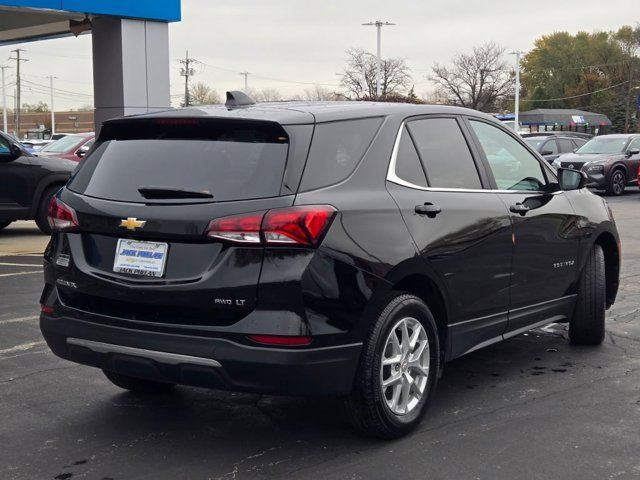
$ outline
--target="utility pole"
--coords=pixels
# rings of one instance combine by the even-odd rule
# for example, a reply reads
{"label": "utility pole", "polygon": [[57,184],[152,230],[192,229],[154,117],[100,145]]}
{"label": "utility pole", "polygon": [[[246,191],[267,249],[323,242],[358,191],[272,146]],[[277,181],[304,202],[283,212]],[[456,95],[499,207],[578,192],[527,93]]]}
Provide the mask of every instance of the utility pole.
{"label": "utility pole", "polygon": [[519,124],[519,113],[520,91],[520,63],[521,55],[525,52],[519,51],[510,52],[510,54],[515,55],[516,60],[515,73],[515,95],[514,118],[514,129],[517,133],[520,129]]}
{"label": "utility pole", "polygon": [[50,101],[51,123],[51,135],[53,136],[55,133],[55,120],[54,97],[54,91],[53,82],[56,77],[53,76],[49,76],[50,82]]}
{"label": "utility pole", "polygon": [[3,120],[3,131],[7,134],[8,126],[7,117],[6,94],[5,72],[5,68],[11,68],[7,66],[0,66],[2,72],[1,76],[2,82],[2,98]]}
{"label": "utility pole", "polygon": [[196,73],[192,67],[193,64],[197,63],[197,60],[189,58],[187,50],[185,60],[178,60],[183,65],[180,75],[185,77],[185,85],[184,102],[184,106],[186,107],[190,106],[189,89],[189,78]]}
{"label": "utility pole", "polygon": [[246,94],[248,90],[248,75],[252,74],[251,73],[246,71],[244,72],[239,72],[241,73],[239,74],[244,76],[244,90]]}
{"label": "utility pole", "polygon": [[375,22],[370,22],[361,24],[364,26],[375,26],[377,30],[377,57],[376,80],[376,97],[381,97],[381,72],[382,68],[381,49],[381,30],[383,26],[392,26],[396,24],[385,21],[376,20]]}
{"label": "utility pole", "polygon": [[21,62],[25,62],[29,60],[20,57],[21,52],[25,52],[25,50],[19,48],[11,51],[17,55],[14,57],[10,57],[9,60],[16,60],[16,101],[15,118],[15,122],[16,138],[20,140],[20,126],[21,94],[21,87],[20,66]]}

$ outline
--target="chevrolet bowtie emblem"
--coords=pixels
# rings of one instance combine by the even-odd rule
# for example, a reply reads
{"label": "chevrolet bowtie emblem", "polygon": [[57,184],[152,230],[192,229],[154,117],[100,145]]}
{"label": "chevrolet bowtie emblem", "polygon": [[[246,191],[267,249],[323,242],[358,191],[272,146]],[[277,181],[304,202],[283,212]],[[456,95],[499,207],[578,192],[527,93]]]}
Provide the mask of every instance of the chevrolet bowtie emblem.
{"label": "chevrolet bowtie emblem", "polygon": [[126,228],[128,230],[136,230],[137,228],[141,228],[145,226],[146,222],[147,221],[140,220],[136,220],[138,219],[133,217],[129,217],[126,219],[121,220],[120,225],[118,226]]}

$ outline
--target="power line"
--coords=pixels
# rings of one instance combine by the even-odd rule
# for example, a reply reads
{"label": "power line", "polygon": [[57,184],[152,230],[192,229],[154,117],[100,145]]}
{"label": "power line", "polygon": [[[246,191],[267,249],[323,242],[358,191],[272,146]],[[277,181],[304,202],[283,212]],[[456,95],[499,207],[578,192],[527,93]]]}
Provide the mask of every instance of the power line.
{"label": "power line", "polygon": [[558,101],[572,99],[586,96],[591,95],[612,89],[623,85],[630,82],[628,80],[617,84],[601,89],[595,91],[589,92],[582,94],[564,97],[561,97],[549,99],[524,99],[520,101],[524,102],[545,102]]}

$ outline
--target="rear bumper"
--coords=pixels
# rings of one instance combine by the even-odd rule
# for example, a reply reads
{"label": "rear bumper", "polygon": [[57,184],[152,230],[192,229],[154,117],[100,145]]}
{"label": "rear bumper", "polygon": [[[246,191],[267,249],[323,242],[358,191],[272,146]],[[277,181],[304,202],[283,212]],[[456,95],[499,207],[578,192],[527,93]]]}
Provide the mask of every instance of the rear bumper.
{"label": "rear bumper", "polygon": [[244,345],[222,338],[205,338],[135,330],[103,325],[66,317],[52,317],[42,314],[40,320],[40,326],[44,337],[52,351],[59,357],[78,363],[150,380],[211,388],[281,395],[343,395],[350,392],[358,363],[361,347],[360,343],[317,348],[270,348]]}

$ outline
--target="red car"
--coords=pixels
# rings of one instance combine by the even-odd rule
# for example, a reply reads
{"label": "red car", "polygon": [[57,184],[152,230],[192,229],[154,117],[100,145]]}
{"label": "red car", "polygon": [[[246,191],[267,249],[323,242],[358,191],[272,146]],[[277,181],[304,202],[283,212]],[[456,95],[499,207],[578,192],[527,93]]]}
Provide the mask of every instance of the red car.
{"label": "red car", "polygon": [[67,135],[47,145],[41,150],[37,152],[37,156],[52,156],[62,158],[79,162],[84,156],[89,148],[93,143],[95,139],[95,132],[87,132]]}

